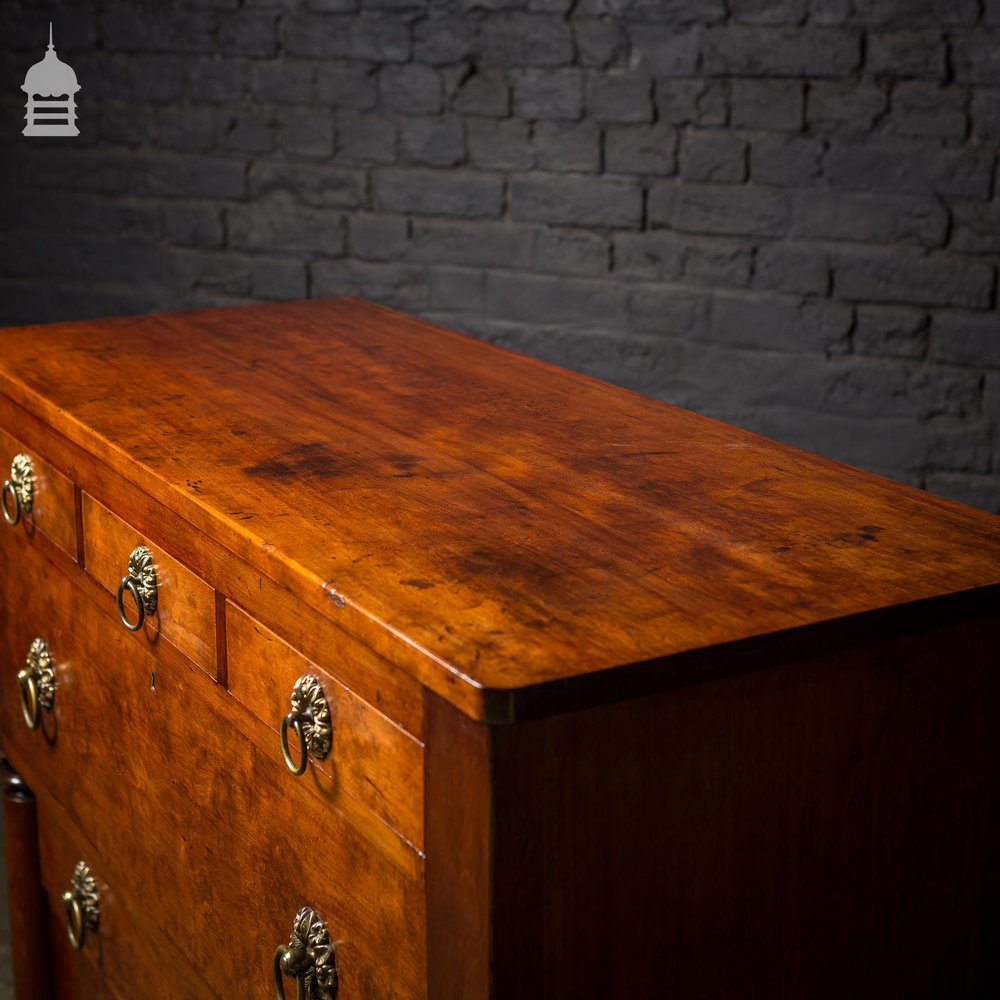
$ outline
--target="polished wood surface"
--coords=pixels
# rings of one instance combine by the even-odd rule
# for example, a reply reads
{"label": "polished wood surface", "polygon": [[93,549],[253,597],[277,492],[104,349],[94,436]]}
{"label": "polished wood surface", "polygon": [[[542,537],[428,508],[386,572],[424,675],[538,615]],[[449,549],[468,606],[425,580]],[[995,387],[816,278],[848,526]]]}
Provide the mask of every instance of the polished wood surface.
{"label": "polished wood surface", "polygon": [[[154,614],[146,616],[141,632],[153,646],[162,639],[171,642],[212,676],[216,677],[216,605],[212,588],[160,546],[154,544],[130,525],[85,493],[82,502],[85,566],[109,591],[109,602],[115,607],[117,589],[127,570],[130,554],[139,544],[148,547],[153,555],[157,581],[157,608]],[[137,610],[131,597],[126,597],[124,605],[131,622],[137,621]]]}
{"label": "polished wood surface", "polygon": [[37,802],[34,795],[23,780],[5,760],[2,769],[4,791],[4,832],[7,876],[6,899],[12,936],[11,942],[12,977],[17,1000],[48,1000],[51,989],[48,937],[46,930],[46,904],[42,889],[38,841]]}
{"label": "polished wood surface", "polygon": [[394,639],[390,659],[473,716],[516,717],[517,692],[550,682],[570,700],[577,677],[646,660],[666,679],[670,655],[1000,581],[1000,529],[994,517],[356,300],[340,299],[23,328],[1,332],[0,391],[62,432],[316,609],[363,638],[381,629]]}
{"label": "polished wood surface", "polygon": [[[230,693],[272,728],[276,744],[282,716],[290,710],[290,696],[297,679],[304,674],[319,676],[330,710],[333,733],[331,754],[324,760],[310,759],[310,767],[329,783],[329,794],[334,797],[344,794],[360,801],[419,849],[423,847],[423,756],[420,744],[344,686],[327,670],[320,668],[236,606],[227,607],[227,656]],[[336,670],[338,650],[331,649],[326,660]],[[289,734],[290,746],[298,760],[294,734]]]}
{"label": "polished wood surface", "polygon": [[58,471],[40,455],[27,447],[0,427],[0,483],[10,475],[10,464],[16,454],[27,453],[32,462],[35,479],[32,510],[24,514],[16,528],[29,538],[36,530],[44,533],[65,551],[75,558],[77,553],[77,543],[74,489],[72,481]]}
{"label": "polished wood surface", "polygon": [[[329,779],[295,778],[284,768],[273,732],[267,726],[267,754],[246,734],[249,712],[186,657],[159,649],[155,658],[141,637],[121,629],[113,609],[94,603],[83,573],[51,547],[20,552],[19,572],[5,583],[5,601],[0,607],[0,662],[3,666],[2,730],[4,751],[29,781],[47,790],[91,845],[106,881],[140,902],[150,924],[189,959],[214,996],[244,996],[268,983],[274,948],[287,939],[298,906],[310,904],[329,922],[344,980],[341,997],[424,996],[426,975],[422,860],[393,830],[374,817],[362,828],[358,818],[372,815],[367,808],[349,812],[332,791]],[[52,649],[57,675],[56,705],[36,733],[25,727],[16,698],[15,670],[34,634],[43,634]],[[11,532],[0,536],[0,558],[8,558],[20,540]],[[235,921],[240,925],[220,949],[217,934]]]}

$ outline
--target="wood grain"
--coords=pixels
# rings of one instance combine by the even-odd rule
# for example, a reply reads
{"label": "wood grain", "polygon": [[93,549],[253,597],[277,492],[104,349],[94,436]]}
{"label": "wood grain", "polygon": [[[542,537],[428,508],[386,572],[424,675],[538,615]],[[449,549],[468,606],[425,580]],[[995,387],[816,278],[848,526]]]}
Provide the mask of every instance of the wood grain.
{"label": "wood grain", "polygon": [[[10,462],[17,453],[27,453],[32,462],[35,478],[32,510],[22,515],[21,521],[14,529],[29,538],[37,531],[44,533],[72,557],[76,558],[77,548],[73,483],[33,449],[29,449],[0,427],[0,483],[10,475]],[[10,531],[9,526],[0,521],[0,527]]]}
{"label": "wood grain", "polygon": [[[0,706],[4,750],[21,772],[55,798],[101,858],[105,880],[140,901],[148,918],[174,947],[185,954],[215,996],[243,996],[267,983],[274,947],[288,936],[297,907],[311,904],[329,921],[344,975],[342,996],[422,997],[426,988],[423,872],[421,859],[379,820],[371,819],[397,847],[377,850],[370,831],[360,831],[322,790],[289,774],[271,752],[264,754],[239,726],[238,714],[251,714],[180,653],[155,657],[84,594],[84,574],[71,565],[54,564],[34,550],[18,575],[4,586],[9,603],[0,606],[0,686],[13,690],[15,663],[38,631],[50,642],[57,665],[57,700],[39,732],[32,733],[22,723],[16,700],[6,696]],[[220,949],[216,935],[235,921],[239,926]],[[398,855],[404,850],[410,859],[408,870]]]}
{"label": "wood grain", "polygon": [[[172,643],[212,676],[216,675],[216,637],[215,596],[212,588],[161,546],[155,545],[133,527],[85,493],[82,498],[85,566],[111,593],[110,600],[113,606],[118,586],[127,571],[129,557],[135,546],[144,545],[153,553],[157,578],[157,608],[155,614],[147,616],[141,633],[153,647],[162,639]],[[134,623],[136,616],[136,609],[129,598],[126,608]]]}
{"label": "wood grain", "polygon": [[329,756],[321,761],[310,758],[310,766],[329,783],[331,796],[338,797],[343,794],[359,801],[420,849],[423,845],[423,757],[421,745],[335,679],[341,655],[338,649],[330,649],[323,668],[313,663],[232,603],[226,611],[230,693],[272,728],[276,745],[282,716],[290,710],[290,694],[298,678],[308,673],[319,677],[330,708],[334,739]]}
{"label": "wood grain", "polygon": [[329,300],[60,325],[38,328],[4,331],[0,391],[65,434],[319,611],[357,635],[375,626],[391,636],[390,659],[472,715],[487,715],[489,692],[520,692],[551,681],[571,699],[575,679],[627,664],[654,660],[663,676],[673,654],[1000,581],[999,519],[356,300]]}
{"label": "wood grain", "polygon": [[11,931],[10,951],[14,989],[17,1000],[49,1000],[51,988],[48,939],[46,925],[46,902],[42,891],[38,841],[37,801],[33,793],[5,760],[3,766],[4,798],[4,830],[7,882],[4,887]]}

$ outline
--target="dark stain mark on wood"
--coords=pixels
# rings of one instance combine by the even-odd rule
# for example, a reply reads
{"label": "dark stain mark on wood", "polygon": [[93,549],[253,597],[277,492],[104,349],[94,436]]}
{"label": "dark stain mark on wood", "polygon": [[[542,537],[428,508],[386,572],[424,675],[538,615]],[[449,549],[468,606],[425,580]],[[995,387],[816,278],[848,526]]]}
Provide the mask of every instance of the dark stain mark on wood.
{"label": "dark stain mark on wood", "polygon": [[292,480],[305,476],[327,479],[349,474],[358,470],[361,464],[351,457],[334,455],[323,442],[312,442],[298,445],[281,455],[277,455],[245,468],[245,473],[255,477],[272,480]]}
{"label": "dark stain mark on wood", "polygon": [[422,590],[432,588],[437,585],[435,583],[421,579],[401,579],[400,582],[403,585],[413,587]]}

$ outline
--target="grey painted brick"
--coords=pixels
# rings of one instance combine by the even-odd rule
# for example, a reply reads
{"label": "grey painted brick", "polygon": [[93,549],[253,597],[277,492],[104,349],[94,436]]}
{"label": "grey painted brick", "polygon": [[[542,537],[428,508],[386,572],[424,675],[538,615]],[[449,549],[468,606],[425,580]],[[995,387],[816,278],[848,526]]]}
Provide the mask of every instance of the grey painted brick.
{"label": "grey painted brick", "polygon": [[637,233],[617,233],[614,238],[614,251],[615,271],[630,278],[655,279],[665,281],[679,281],[683,275],[687,244],[684,238],[667,231]]}
{"label": "grey painted brick", "polygon": [[698,63],[702,35],[698,29],[679,33],[674,27],[643,23],[630,25],[630,40],[640,66],[654,76],[667,78],[694,76]]}
{"label": "grey painted brick", "polygon": [[986,422],[971,423],[961,417],[947,416],[933,417],[928,421],[928,466],[934,470],[957,470],[976,473],[989,473],[991,462],[991,429]]}
{"label": "grey painted brick", "polygon": [[638,184],[632,181],[595,177],[570,177],[554,175],[535,174],[511,178],[511,217],[517,221],[542,222],[572,226],[605,226],[615,228],[637,228],[641,222],[642,193]]}
{"label": "grey painted brick", "polygon": [[277,45],[276,18],[274,11],[260,12],[241,11],[237,13],[225,14],[219,16],[218,43],[222,51],[228,55],[259,58],[268,58],[276,55]]}
{"label": "grey painted brick", "polygon": [[310,107],[284,109],[278,118],[279,144],[284,151],[295,156],[326,158],[332,156],[334,145],[334,128],[333,111]]}
{"label": "grey painted brick", "polygon": [[733,28],[713,28],[705,33],[702,56],[705,71],[712,75],[795,77],[847,77],[860,67],[861,55],[860,39],[858,33],[831,28]]}
{"label": "grey painted brick", "polygon": [[483,310],[485,293],[485,272],[469,268],[451,267],[435,267],[429,271],[427,278],[428,286],[428,305],[430,309],[450,311],[470,311],[479,312]]}
{"label": "grey painted brick", "polygon": [[422,262],[459,264],[476,267],[527,268],[531,266],[536,233],[534,227],[516,225],[506,222],[450,222],[417,219],[413,221],[412,243],[409,256],[414,260]]}
{"label": "grey painted brick", "polygon": [[417,62],[435,65],[446,65],[460,62],[472,54],[476,40],[478,24],[474,18],[449,16],[445,11],[440,16],[431,15],[416,22],[413,28],[413,57]]}
{"label": "grey painted brick", "polygon": [[482,58],[486,64],[504,66],[558,66],[570,64],[573,54],[573,42],[571,29],[567,22],[559,16],[512,13],[490,14],[483,22],[480,33]]}
{"label": "grey painted brick", "polygon": [[984,0],[984,22],[987,26],[994,27],[1000,27],[1000,0]]}
{"label": "grey painted brick", "polygon": [[809,127],[816,130],[835,132],[839,134],[866,133],[888,110],[888,94],[883,86],[867,81],[856,83],[817,81],[810,85],[808,92],[806,117]]}
{"label": "grey painted brick", "polygon": [[893,130],[903,135],[922,137],[961,138],[966,134],[969,97],[967,89],[955,87],[942,87],[930,84],[911,82],[898,84],[893,90],[889,123]]}
{"label": "grey painted brick", "polygon": [[753,286],[758,289],[800,294],[824,296],[828,294],[831,280],[829,256],[825,250],[799,244],[765,243],[757,248],[753,273]]}
{"label": "grey painted brick", "polygon": [[705,293],[684,287],[659,282],[655,284],[637,284],[631,287],[629,303],[629,314],[634,329],[675,338],[687,338],[699,335],[705,328],[710,300]]}
{"label": "grey painted brick", "polygon": [[838,254],[835,263],[834,289],[837,295],[852,300],[890,303],[894,302],[935,306],[960,306],[982,309],[989,307],[994,285],[995,275],[993,266],[976,260],[967,260],[949,255],[918,256],[896,250],[872,251],[866,253]]}
{"label": "grey painted brick", "polygon": [[388,260],[399,259],[407,254],[409,246],[409,232],[406,217],[366,213],[349,216],[348,227],[350,255],[365,260]]}
{"label": "grey painted brick", "polygon": [[222,148],[228,152],[265,152],[274,149],[275,136],[274,115],[269,107],[244,109],[223,114],[221,118],[224,128],[222,139]]}
{"label": "grey painted brick", "polygon": [[[220,130],[219,117],[215,109],[210,107],[163,108],[158,115],[158,127],[159,143],[162,148],[183,151],[206,152],[214,147],[218,139]],[[105,135],[115,135],[108,128],[108,122],[102,120],[102,129]]]}
{"label": "grey painted brick", "polygon": [[[677,27],[693,24],[714,24],[724,20],[727,12],[725,0],[670,0],[669,4],[660,0],[624,0],[626,10],[631,18],[653,24],[659,24]],[[580,13],[594,14],[607,13],[613,14],[622,12],[623,0],[580,0]]]}
{"label": "grey painted brick", "polygon": [[536,231],[532,257],[532,267],[534,271],[585,276],[599,276],[607,274],[609,267],[609,241],[606,237],[577,230],[563,230],[547,228]]}
{"label": "grey painted brick", "polygon": [[392,163],[396,160],[397,132],[394,121],[382,117],[346,110],[336,114],[336,138],[337,142],[336,157],[340,162],[356,164],[373,164]]}
{"label": "grey painted brick", "polygon": [[747,146],[745,142],[727,133],[684,130],[681,134],[679,162],[679,172],[682,180],[722,183],[742,183],[746,177]]}
{"label": "grey painted brick", "polygon": [[528,125],[521,120],[511,119],[502,121],[482,120],[469,120],[466,129],[470,163],[478,168],[505,170],[521,170],[531,168],[534,164],[534,151],[530,142]]}
{"label": "grey painted brick", "polygon": [[[172,248],[168,257],[172,280],[186,289],[192,289],[196,294],[192,303],[203,304],[215,304],[226,301],[226,297],[249,295],[251,284],[248,261],[231,253],[209,252],[180,248]],[[200,299],[197,293],[202,293],[205,297]]]}
{"label": "grey painted brick", "polygon": [[318,252],[328,256],[338,256],[344,253],[345,235],[344,219],[339,212],[324,209],[257,202],[259,203],[232,205],[227,209],[228,237],[230,245],[240,248],[271,251],[286,250]]}
{"label": "grey painted brick", "polygon": [[809,0],[729,0],[729,9],[736,20],[741,23],[771,25],[800,24],[806,17],[809,7]]}
{"label": "grey painted brick", "polygon": [[147,51],[204,53],[213,51],[215,47],[216,17],[210,12],[191,11],[180,17],[170,10],[146,9],[140,17],[127,8],[114,8],[101,14],[101,36],[105,49],[135,52]]}
{"label": "grey painted brick", "polygon": [[995,200],[987,204],[976,201],[964,201],[952,203],[953,231],[952,245],[954,249],[965,252],[991,254],[1000,254],[1000,201]]}
{"label": "grey painted brick", "polygon": [[411,64],[402,66],[383,66],[379,74],[379,95],[382,106],[390,111],[416,113],[436,113],[440,111],[442,103],[442,82],[440,74],[432,67]]}
{"label": "grey painted brick", "polygon": [[664,178],[675,173],[678,138],[676,130],[668,125],[660,123],[655,125],[634,125],[610,126],[604,131],[605,168],[609,173],[646,174]]}
{"label": "grey painted brick", "polygon": [[934,315],[931,326],[929,355],[931,359],[948,364],[965,365],[980,369],[985,367],[1000,368],[1000,316],[995,311],[990,315],[979,316],[960,313],[939,312]]}
{"label": "grey painted brick", "polygon": [[802,128],[804,112],[804,87],[800,81],[784,80],[732,80],[731,85],[731,125],[736,128],[758,129],[780,131],[797,131]]}
{"label": "grey painted brick", "polygon": [[889,79],[919,78],[924,80],[941,81],[946,77],[946,56],[945,41],[940,30],[907,30],[888,32],[870,32],[867,36],[866,61],[868,70],[877,77]]}
{"label": "grey painted brick", "polygon": [[365,179],[363,171],[327,165],[306,165],[280,161],[265,161],[254,162],[249,173],[249,188],[251,199],[262,199],[277,195],[286,200],[292,198],[308,206],[319,208],[358,208],[363,204],[365,193]]}
{"label": "grey painted brick", "polygon": [[378,91],[375,72],[371,64],[363,61],[345,60],[329,60],[319,65],[316,70],[315,85],[317,101],[339,108],[349,108],[359,110],[368,110],[374,107],[378,98]]}
{"label": "grey painted brick", "polygon": [[457,111],[467,114],[501,118],[509,114],[511,101],[509,84],[504,72],[500,70],[488,70],[480,73],[475,73],[462,83],[453,100],[453,106]]}
{"label": "grey painted brick", "polygon": [[189,204],[167,204],[163,210],[164,234],[169,242],[183,246],[199,247],[209,249],[222,246],[224,233],[222,221],[222,211],[218,206],[210,204],[193,203]]}
{"label": "grey painted brick", "polygon": [[305,14],[297,11],[283,16],[284,49],[289,55],[320,59],[337,58],[354,58],[393,63],[406,62],[411,56],[411,41],[408,20],[395,14],[374,13],[357,16],[338,14]]}
{"label": "grey painted brick", "polygon": [[428,283],[424,269],[394,262],[366,262],[344,259],[312,262],[309,267],[312,280],[312,293],[316,296],[345,295],[362,295],[371,300],[394,308],[417,313],[426,310],[428,302]]}
{"label": "grey painted brick", "polygon": [[181,100],[184,92],[184,82],[189,72],[194,57],[150,53],[142,56],[141,62],[131,57],[128,87],[130,99],[150,104],[171,104]]}
{"label": "grey painted brick", "polygon": [[1000,140],[1000,88],[993,89],[979,88],[973,94],[971,100],[971,115],[974,134],[981,139]]}
{"label": "grey painted brick", "polygon": [[854,350],[859,354],[912,359],[919,359],[926,355],[928,344],[928,315],[920,310],[902,307],[865,305],[858,308],[853,339]]}
{"label": "grey painted brick", "polygon": [[551,171],[575,171],[595,173],[599,171],[601,154],[601,133],[598,124],[589,121],[571,123],[551,122],[538,122],[533,130],[532,145],[535,155],[535,164],[539,169]]}
{"label": "grey painted brick", "polygon": [[465,137],[462,121],[452,117],[446,118],[419,116],[407,116],[400,121],[399,130],[401,159],[422,165],[453,166],[462,163],[465,158]]}
{"label": "grey painted brick", "polygon": [[708,336],[711,340],[734,347],[768,350],[819,352],[835,351],[845,341],[851,325],[851,309],[841,304],[750,292],[716,293],[711,303]]}
{"label": "grey painted brick", "polygon": [[21,183],[28,187],[34,186],[48,190],[68,189],[82,191],[118,193],[128,188],[133,170],[133,161],[126,156],[97,150],[80,150],[57,146],[35,147],[24,150],[19,162]]}
{"label": "grey painted brick", "polygon": [[196,102],[234,102],[240,99],[243,95],[246,84],[246,75],[245,66],[242,62],[232,59],[223,60],[216,57],[192,60],[187,68],[187,87],[192,100]]}
{"label": "grey painted brick", "polygon": [[977,31],[954,36],[951,41],[951,59],[956,79],[960,82],[968,82],[991,85],[1000,79],[1000,47],[997,43],[995,33]]}
{"label": "grey painted brick", "polygon": [[314,72],[311,64],[287,61],[260,63],[253,66],[251,73],[251,87],[253,95],[260,101],[288,104],[306,104],[312,99]]}
{"label": "grey painted brick", "polygon": [[783,234],[787,226],[790,204],[786,192],[754,186],[741,187],[687,184],[678,186],[671,181],[651,185],[649,199],[649,216],[652,223],[687,232],[731,235],[776,237]]}
{"label": "grey painted brick", "polygon": [[135,194],[166,197],[227,199],[244,197],[245,191],[245,165],[242,160],[190,155],[172,156],[149,156],[137,157],[133,164],[133,185]]}
{"label": "grey painted brick", "polygon": [[514,111],[518,117],[530,119],[577,120],[583,111],[583,75],[579,69],[515,69],[510,74],[513,90]]}
{"label": "grey painted brick", "polygon": [[831,184],[844,190],[880,191],[916,194],[933,193],[963,197],[987,198],[991,189],[994,155],[991,149],[974,146],[946,148],[936,143],[899,140],[892,142],[880,138],[863,142],[833,141],[824,161],[824,172]]}
{"label": "grey painted brick", "polygon": [[686,80],[662,78],[655,82],[655,101],[660,119],[675,125],[691,124],[709,126],[725,125],[728,120],[728,82],[700,79]]}
{"label": "grey painted brick", "polygon": [[932,200],[885,194],[872,195],[812,190],[796,196],[792,215],[791,236],[811,240],[840,240],[888,244],[905,243],[931,247],[943,245],[948,231],[948,213],[942,205]]}
{"label": "grey painted brick", "polygon": [[579,61],[582,66],[602,68],[616,63],[624,54],[626,47],[626,36],[622,23],[616,18],[589,18],[575,17],[572,21],[572,28]]}
{"label": "grey painted brick", "polygon": [[384,169],[375,176],[377,206],[385,210],[477,218],[497,217],[501,212],[503,205],[503,188],[501,179],[494,175],[455,170],[441,171]]}
{"label": "grey painted brick", "polygon": [[928,491],[965,504],[995,513],[1000,512],[1000,504],[997,499],[1000,494],[1000,474],[983,475],[938,471],[929,472],[926,478],[926,487]]}
{"label": "grey painted brick", "polygon": [[250,283],[250,290],[255,297],[271,300],[294,300],[306,297],[307,283],[306,263],[301,259],[278,257],[267,257],[255,256],[249,261]]}
{"label": "grey painted brick", "polygon": [[573,323],[581,327],[624,326],[628,289],[621,282],[551,275],[524,274],[491,270],[486,278],[486,308],[491,316],[535,323]]}
{"label": "grey painted brick", "polygon": [[856,19],[868,25],[895,27],[921,27],[958,26],[974,24],[979,15],[978,0],[852,0]]}
{"label": "grey painted brick", "polygon": [[627,123],[646,123],[653,119],[652,78],[642,73],[622,72],[591,74],[587,86],[587,111],[599,121]]}

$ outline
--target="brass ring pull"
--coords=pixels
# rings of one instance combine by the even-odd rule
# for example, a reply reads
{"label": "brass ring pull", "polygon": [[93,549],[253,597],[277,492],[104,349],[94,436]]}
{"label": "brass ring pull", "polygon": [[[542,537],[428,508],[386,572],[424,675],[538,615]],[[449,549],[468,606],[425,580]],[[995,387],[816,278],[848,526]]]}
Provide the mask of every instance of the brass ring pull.
{"label": "brass ring pull", "polygon": [[309,907],[302,907],[296,915],[291,936],[288,945],[279,945],[274,954],[273,973],[275,1000],[285,1000],[283,977],[294,978],[296,985],[296,1000],[335,1000],[338,990],[339,980],[334,949],[324,921]]}
{"label": "brass ring pull", "polygon": [[[280,733],[282,755],[289,770],[294,776],[301,776],[307,768],[309,755],[321,760],[329,755],[332,744],[332,729],[329,704],[326,699],[319,678],[312,674],[303,674],[296,682],[291,697],[291,710],[282,719]],[[299,746],[299,758],[296,764],[291,754],[288,741],[288,728],[295,730]]]}
{"label": "brass ring pull", "polygon": [[[120,582],[117,590],[116,601],[119,618],[126,629],[135,632],[142,629],[146,616],[155,613],[157,605],[157,583],[155,566],[152,555],[146,547],[140,545],[134,549],[129,558],[127,574]],[[134,624],[130,621],[124,607],[124,596],[126,592],[131,594],[137,609],[138,615]]]}
{"label": "brass ring pull", "polygon": [[51,711],[54,705],[55,689],[55,674],[51,654],[45,641],[38,636],[32,643],[27,656],[25,666],[17,675],[21,708],[24,721],[28,728],[33,731],[38,730],[41,720],[41,709]]}
{"label": "brass ring pull", "polygon": [[62,895],[66,918],[67,935],[73,948],[78,951],[83,948],[87,931],[97,932],[99,925],[99,896],[95,879],[88,865],[81,861],[76,864],[71,881],[71,889]]}
{"label": "brass ring pull", "polygon": [[17,526],[23,513],[32,511],[35,479],[31,459],[22,453],[15,456],[12,462],[10,477],[4,482],[0,496],[0,506],[4,520],[9,526]]}

